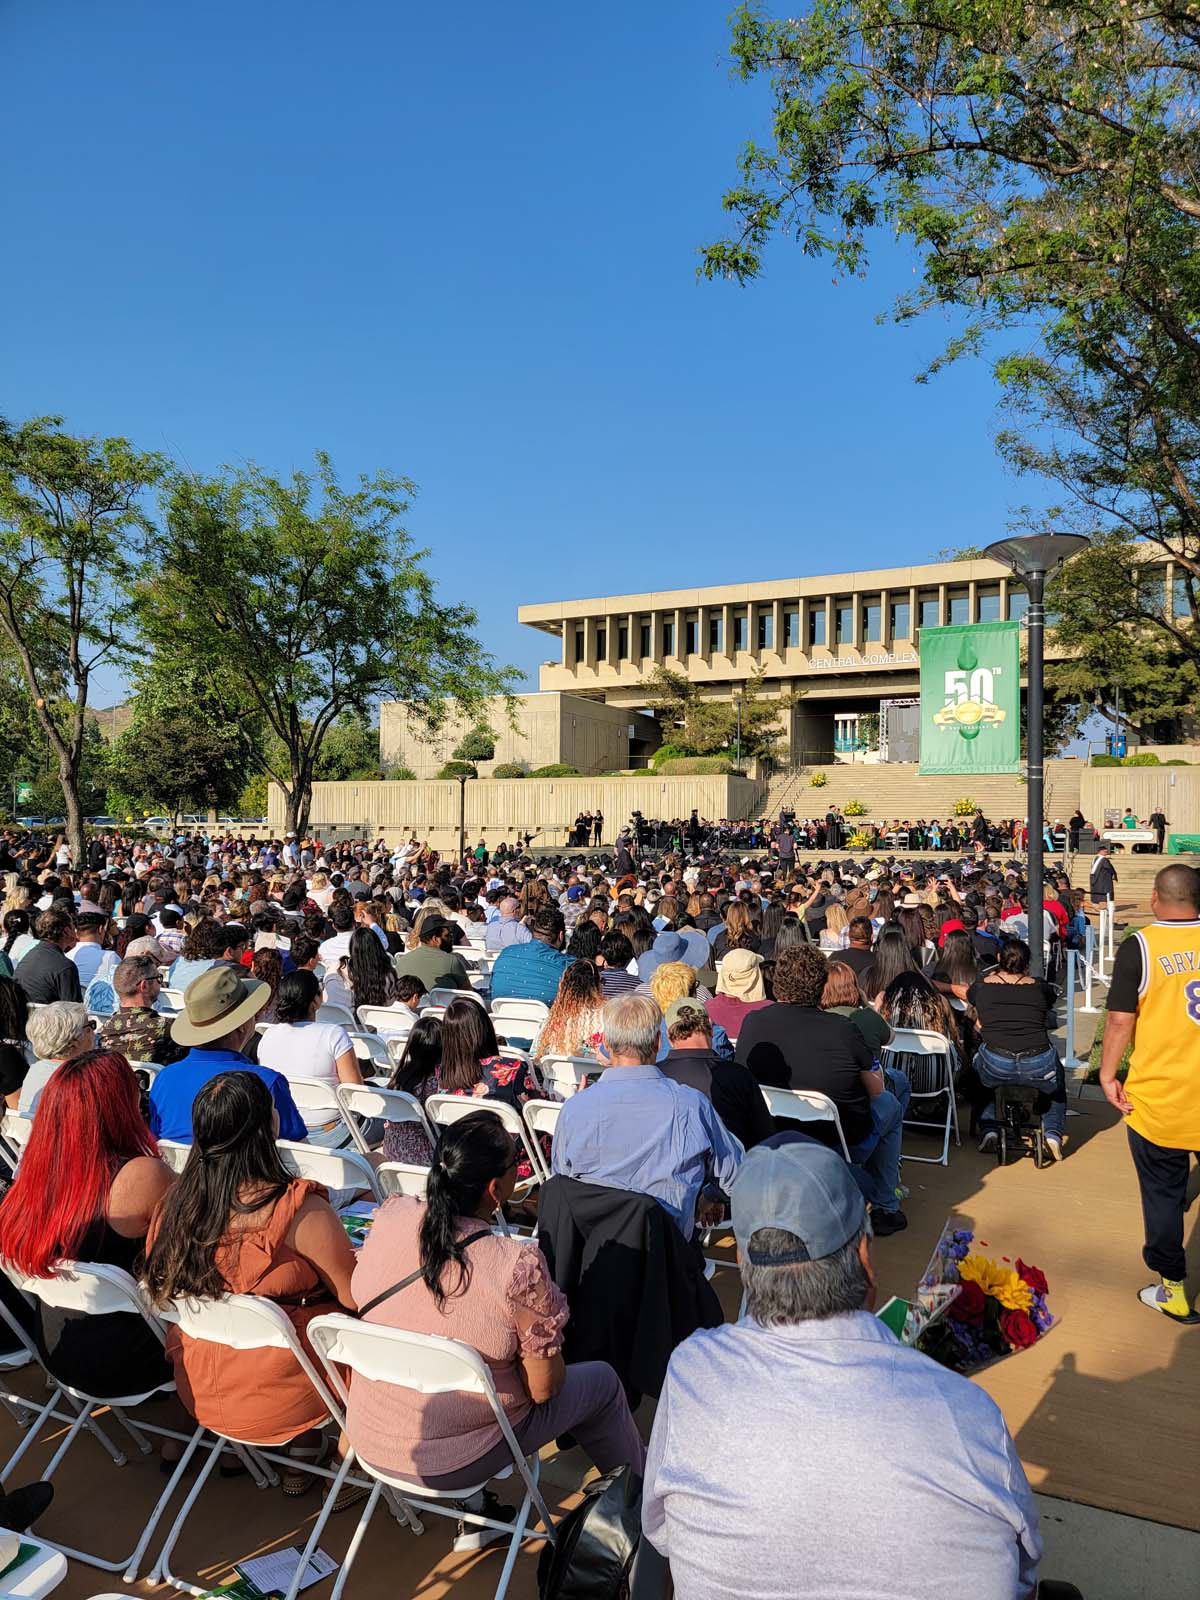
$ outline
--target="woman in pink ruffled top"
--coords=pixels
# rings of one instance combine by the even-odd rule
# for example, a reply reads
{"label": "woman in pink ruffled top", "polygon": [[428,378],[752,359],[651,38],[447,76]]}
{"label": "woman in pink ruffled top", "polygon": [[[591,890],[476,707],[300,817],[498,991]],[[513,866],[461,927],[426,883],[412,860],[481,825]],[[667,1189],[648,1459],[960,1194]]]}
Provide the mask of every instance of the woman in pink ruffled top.
{"label": "woman in pink ruffled top", "polygon": [[[498,1396],[521,1448],[529,1454],[563,1433],[571,1433],[602,1473],[628,1462],[640,1474],[646,1454],[615,1371],[603,1361],[565,1365],[561,1351],[569,1310],[535,1242],[491,1232],[496,1210],[510,1199],[518,1177],[512,1139],[496,1116],[482,1108],[443,1130],[429,1175],[426,1203],[396,1195],[378,1210],[351,1282],[364,1321],[460,1340],[478,1352],[490,1368]],[[373,1466],[441,1491],[478,1484],[512,1461],[488,1401],[460,1392],[425,1396],[356,1375],[350,1389],[346,1432],[357,1454]],[[487,1490],[468,1509],[504,1512]],[[459,1550],[487,1538],[487,1530],[460,1531]]]}

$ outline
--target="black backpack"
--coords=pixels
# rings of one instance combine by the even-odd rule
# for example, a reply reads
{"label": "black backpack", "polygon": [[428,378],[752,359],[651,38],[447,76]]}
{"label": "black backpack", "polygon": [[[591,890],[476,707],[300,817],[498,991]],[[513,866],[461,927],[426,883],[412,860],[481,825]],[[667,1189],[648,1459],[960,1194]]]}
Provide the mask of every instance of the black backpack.
{"label": "black backpack", "polygon": [[538,1591],[540,1600],[625,1600],[629,1593],[629,1573],[640,1538],[642,1479],[627,1466],[623,1466],[588,1485],[583,1501],[556,1525],[557,1544],[544,1546],[538,1565]]}

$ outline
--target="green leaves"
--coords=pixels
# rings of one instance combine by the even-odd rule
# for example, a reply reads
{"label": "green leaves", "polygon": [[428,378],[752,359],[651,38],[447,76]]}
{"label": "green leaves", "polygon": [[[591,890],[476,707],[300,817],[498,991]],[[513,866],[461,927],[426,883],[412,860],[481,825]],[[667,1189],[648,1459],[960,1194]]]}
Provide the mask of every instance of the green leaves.
{"label": "green leaves", "polygon": [[169,484],[159,572],[140,589],[140,615],[158,650],[182,652],[211,678],[233,685],[242,706],[260,716],[276,740],[281,759],[270,763],[288,798],[289,826],[301,831],[325,741],[343,716],[368,721],[379,697],[404,699],[435,724],[451,696],[470,714],[491,696],[510,692],[514,669],[497,667],[473,637],[477,618],[468,607],[443,603],[403,522],[415,488],[409,480],[381,473],[344,488],[327,455],[317,454],[314,470],[281,481],[252,465],[206,481],[178,475]]}

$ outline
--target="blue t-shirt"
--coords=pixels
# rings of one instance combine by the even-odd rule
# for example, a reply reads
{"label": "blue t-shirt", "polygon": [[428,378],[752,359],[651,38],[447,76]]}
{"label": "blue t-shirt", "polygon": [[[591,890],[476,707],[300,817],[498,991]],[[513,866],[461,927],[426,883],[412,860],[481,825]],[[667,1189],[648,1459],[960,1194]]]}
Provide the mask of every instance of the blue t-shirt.
{"label": "blue t-shirt", "polygon": [[158,1072],[150,1089],[150,1129],[156,1137],[184,1143],[192,1143],[192,1105],[201,1088],[215,1076],[228,1071],[247,1071],[262,1079],[269,1088],[279,1115],[281,1138],[302,1142],[307,1136],[306,1126],[292,1098],[286,1077],[281,1073],[253,1063],[239,1053],[223,1049],[193,1047],[179,1061],[164,1067]]}

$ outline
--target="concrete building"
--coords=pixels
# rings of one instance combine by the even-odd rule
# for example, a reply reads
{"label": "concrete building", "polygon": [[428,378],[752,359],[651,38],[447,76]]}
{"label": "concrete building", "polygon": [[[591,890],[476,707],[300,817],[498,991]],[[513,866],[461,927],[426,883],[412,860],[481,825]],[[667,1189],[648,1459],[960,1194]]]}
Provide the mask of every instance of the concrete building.
{"label": "concrete building", "polygon": [[1027,593],[999,563],[977,560],[733,585],[521,605],[518,619],[555,638],[556,655],[540,667],[541,690],[564,692],[632,710],[645,706],[645,687],[656,665],[679,672],[714,698],[735,697],[751,676],[761,673],[766,693],[799,697],[787,710],[789,759],[795,764],[877,749],[885,760],[914,760],[916,755],[920,628],[1024,618]]}
{"label": "concrete building", "polygon": [[499,764],[516,764],[528,772],[555,763],[572,766],[585,775],[645,767],[651,753],[661,741],[654,717],[597,699],[567,693],[547,692],[514,697],[511,708],[501,698],[489,702],[479,717],[465,718],[452,712],[434,735],[400,702],[383,703],[380,710],[380,757],[385,770],[405,766],[421,779],[434,778],[473,727],[481,723],[489,727],[495,738],[493,759],[474,763],[481,777],[490,777]]}

